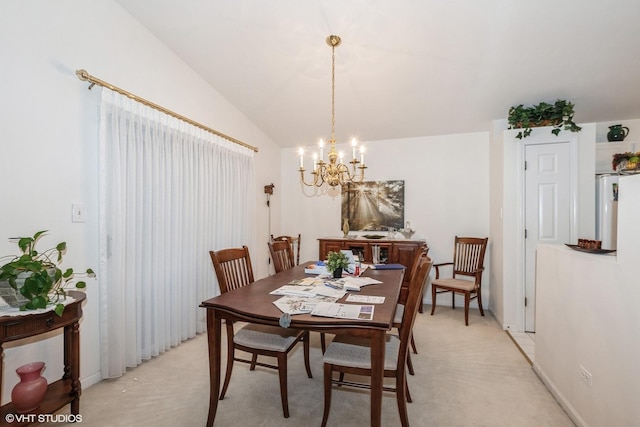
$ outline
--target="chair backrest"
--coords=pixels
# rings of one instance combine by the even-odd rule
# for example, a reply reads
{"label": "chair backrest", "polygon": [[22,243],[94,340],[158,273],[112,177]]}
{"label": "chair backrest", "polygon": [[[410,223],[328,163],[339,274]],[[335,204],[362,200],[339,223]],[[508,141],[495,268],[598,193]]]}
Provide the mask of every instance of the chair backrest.
{"label": "chair backrest", "polygon": [[481,274],[484,269],[484,259],[488,238],[461,237],[455,236],[453,263],[453,278],[457,275],[476,277],[476,285],[480,286]]}
{"label": "chair backrest", "polygon": [[292,248],[290,242],[285,239],[266,243],[268,244],[271,257],[274,267],[276,273],[290,269],[295,266]]}
{"label": "chair backrest", "polygon": [[253,271],[248,248],[246,245],[241,248],[233,248],[216,251],[210,251],[210,256],[213,263],[220,288],[220,292],[223,293],[248,285],[254,281]]}
{"label": "chair backrest", "polygon": [[[300,253],[301,235],[298,233],[297,237],[293,236],[288,236],[284,235],[275,237],[271,234],[271,242],[279,241],[288,240],[292,248],[293,253],[295,253],[296,257],[296,265],[299,265],[300,259]],[[295,250],[293,249],[295,245]]]}
{"label": "chair backrest", "polygon": [[408,280],[411,281],[413,277],[417,272],[419,267],[420,261],[423,257],[427,257],[429,251],[429,247],[423,247],[416,251],[411,270],[408,272],[409,276],[408,275]]}
{"label": "chair backrest", "polygon": [[[408,273],[408,276],[406,276],[410,284],[415,275],[417,274],[421,259],[425,258],[428,259],[427,256],[429,250],[428,246],[415,251],[415,255],[411,269]],[[402,300],[402,292],[401,294],[401,299],[397,302],[404,305],[408,297],[405,293],[404,298]]]}
{"label": "chair backrest", "polygon": [[398,360],[398,370],[405,370],[407,354],[414,322],[421,303],[424,288],[430,271],[433,264],[432,260],[425,256],[420,258],[418,268],[409,285],[408,295],[401,325],[399,329],[400,346]]}

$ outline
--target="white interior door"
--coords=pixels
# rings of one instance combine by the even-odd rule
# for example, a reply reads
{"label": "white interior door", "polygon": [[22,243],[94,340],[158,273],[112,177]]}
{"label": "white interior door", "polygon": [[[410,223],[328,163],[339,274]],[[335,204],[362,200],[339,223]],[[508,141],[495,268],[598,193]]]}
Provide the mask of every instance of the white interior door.
{"label": "white interior door", "polygon": [[536,279],[535,275],[536,255],[536,250],[538,243],[560,244],[570,243],[571,230],[571,151],[569,142],[525,145],[525,228],[526,232],[525,251],[525,331],[535,332],[535,293]]}

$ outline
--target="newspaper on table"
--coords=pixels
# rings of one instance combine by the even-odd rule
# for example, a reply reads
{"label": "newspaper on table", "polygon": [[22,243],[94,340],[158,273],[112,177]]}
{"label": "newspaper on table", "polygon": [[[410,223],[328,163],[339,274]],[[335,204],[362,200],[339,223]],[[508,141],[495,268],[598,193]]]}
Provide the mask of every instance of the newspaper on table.
{"label": "newspaper on table", "polygon": [[321,302],[316,305],[310,315],[327,317],[363,320],[369,320],[373,319],[374,311],[374,305],[365,305],[345,304],[326,302]]}

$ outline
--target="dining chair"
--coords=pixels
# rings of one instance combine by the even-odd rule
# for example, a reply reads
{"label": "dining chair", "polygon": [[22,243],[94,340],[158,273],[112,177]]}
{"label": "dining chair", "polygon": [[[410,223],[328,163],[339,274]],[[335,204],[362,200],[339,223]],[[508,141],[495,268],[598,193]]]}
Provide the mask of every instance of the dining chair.
{"label": "dining chair", "polygon": [[267,242],[269,248],[271,259],[273,263],[275,272],[278,273],[292,268],[295,266],[293,252],[291,244],[288,239],[284,239],[270,242]]}
{"label": "dining chair", "polygon": [[[427,256],[428,248],[420,250],[416,251],[415,257],[413,262],[411,271],[409,273],[410,285],[412,282],[412,278],[418,273],[418,269],[420,265],[420,261],[424,258],[428,261],[432,261]],[[396,328],[400,328],[404,314],[405,308],[406,300],[399,300],[396,307],[393,326]],[[414,371],[412,363],[411,355],[409,352],[407,359],[407,364],[410,375],[414,375]],[[411,334],[410,341],[411,347],[414,354],[418,354],[414,338],[413,331]],[[422,307],[423,295],[422,293],[420,297],[419,307]],[[424,286],[423,288],[423,294],[424,292]]]}
{"label": "dining chair", "polygon": [[[219,399],[223,400],[230,382],[234,361],[250,364],[250,370],[255,370],[256,366],[264,367],[278,370],[279,376],[281,399],[284,417],[289,418],[287,379],[287,360],[288,354],[298,342],[303,342],[305,367],[309,378],[312,378],[309,360],[309,331],[302,331],[274,326],[253,324],[249,324],[234,332],[233,321],[225,321],[227,332],[227,365],[224,383]],[[251,261],[247,245],[240,248],[232,248],[209,252],[222,294],[253,283],[254,279]],[[274,357],[278,360],[276,365],[258,362],[258,355]],[[253,357],[249,361],[235,356],[235,349],[250,353]]]}
{"label": "dining chair", "polygon": [[[267,242],[272,260],[273,260],[275,272],[278,273],[282,271],[288,270],[294,267],[293,258],[293,252],[289,240],[285,238],[284,239],[274,240],[271,242]],[[325,333],[321,332],[320,337],[321,348],[323,355],[326,349],[326,342]]]}
{"label": "dining chair", "polygon": [[[455,297],[456,293],[464,295],[465,325],[468,326],[469,312],[469,307],[471,299],[477,299],[479,309],[481,316],[484,316],[481,295],[481,286],[484,258],[488,241],[488,238],[463,237],[455,236],[453,262],[434,264],[436,273],[435,278],[431,283],[432,289],[432,304],[431,315],[433,315],[436,307],[436,295],[442,293],[452,292],[452,308],[455,309]],[[452,266],[452,278],[440,278],[440,269],[445,266]],[[460,276],[473,278],[471,280],[457,278]]]}
{"label": "dining chair", "polygon": [[[384,377],[395,378],[395,386],[383,387],[383,391],[391,391],[395,392],[402,427],[409,426],[406,403],[411,401],[405,370],[411,333],[424,287],[425,280],[433,264],[422,257],[419,267],[410,284],[403,318],[398,335],[387,334],[385,346]],[[323,358],[324,366],[324,408],[322,426],[326,426],[329,416],[333,385],[348,386],[359,388],[370,388],[370,383],[344,380],[344,374],[354,374],[360,376],[371,376],[371,340],[367,338],[342,335],[337,335],[328,348]],[[338,378],[334,378],[333,372],[341,373]]]}
{"label": "dining chair", "polygon": [[[292,250],[296,256],[296,264],[294,265],[299,265],[300,261],[300,252],[301,238],[301,234],[298,234],[297,237],[284,235],[275,237],[271,233],[271,241],[277,241],[288,240],[292,248]],[[293,250],[295,246],[295,251]]]}

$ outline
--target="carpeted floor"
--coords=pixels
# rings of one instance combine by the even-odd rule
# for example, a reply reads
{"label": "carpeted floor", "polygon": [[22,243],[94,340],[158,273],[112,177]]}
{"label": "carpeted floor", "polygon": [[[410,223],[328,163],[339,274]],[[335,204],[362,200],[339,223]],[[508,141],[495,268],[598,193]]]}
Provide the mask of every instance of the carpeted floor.
{"label": "carpeted floor", "polygon": [[[428,315],[430,307],[425,307],[425,312],[417,317],[414,332],[419,354],[412,357],[416,374],[408,379],[413,402],[407,405],[412,426],[560,427],[575,425],[540,381],[523,355],[491,316],[480,317],[477,310],[471,310],[469,327],[464,327],[463,310],[438,307],[434,316]],[[209,393],[208,367],[206,335],[201,335],[176,348],[129,371],[122,378],[103,381],[83,391],[81,402],[82,427],[98,426],[204,426],[207,416]],[[310,379],[305,375],[301,345],[289,358],[289,393],[290,419],[282,418],[277,372],[259,367],[252,373],[245,364],[236,363],[227,396],[219,403],[215,426],[320,426],[323,408],[322,362],[318,334],[312,333],[311,361],[314,378]],[[334,388],[329,426],[369,426],[369,395],[367,391],[344,388]],[[384,393],[382,420],[383,426],[400,426],[395,395]],[[50,427],[63,425],[53,422]]]}

